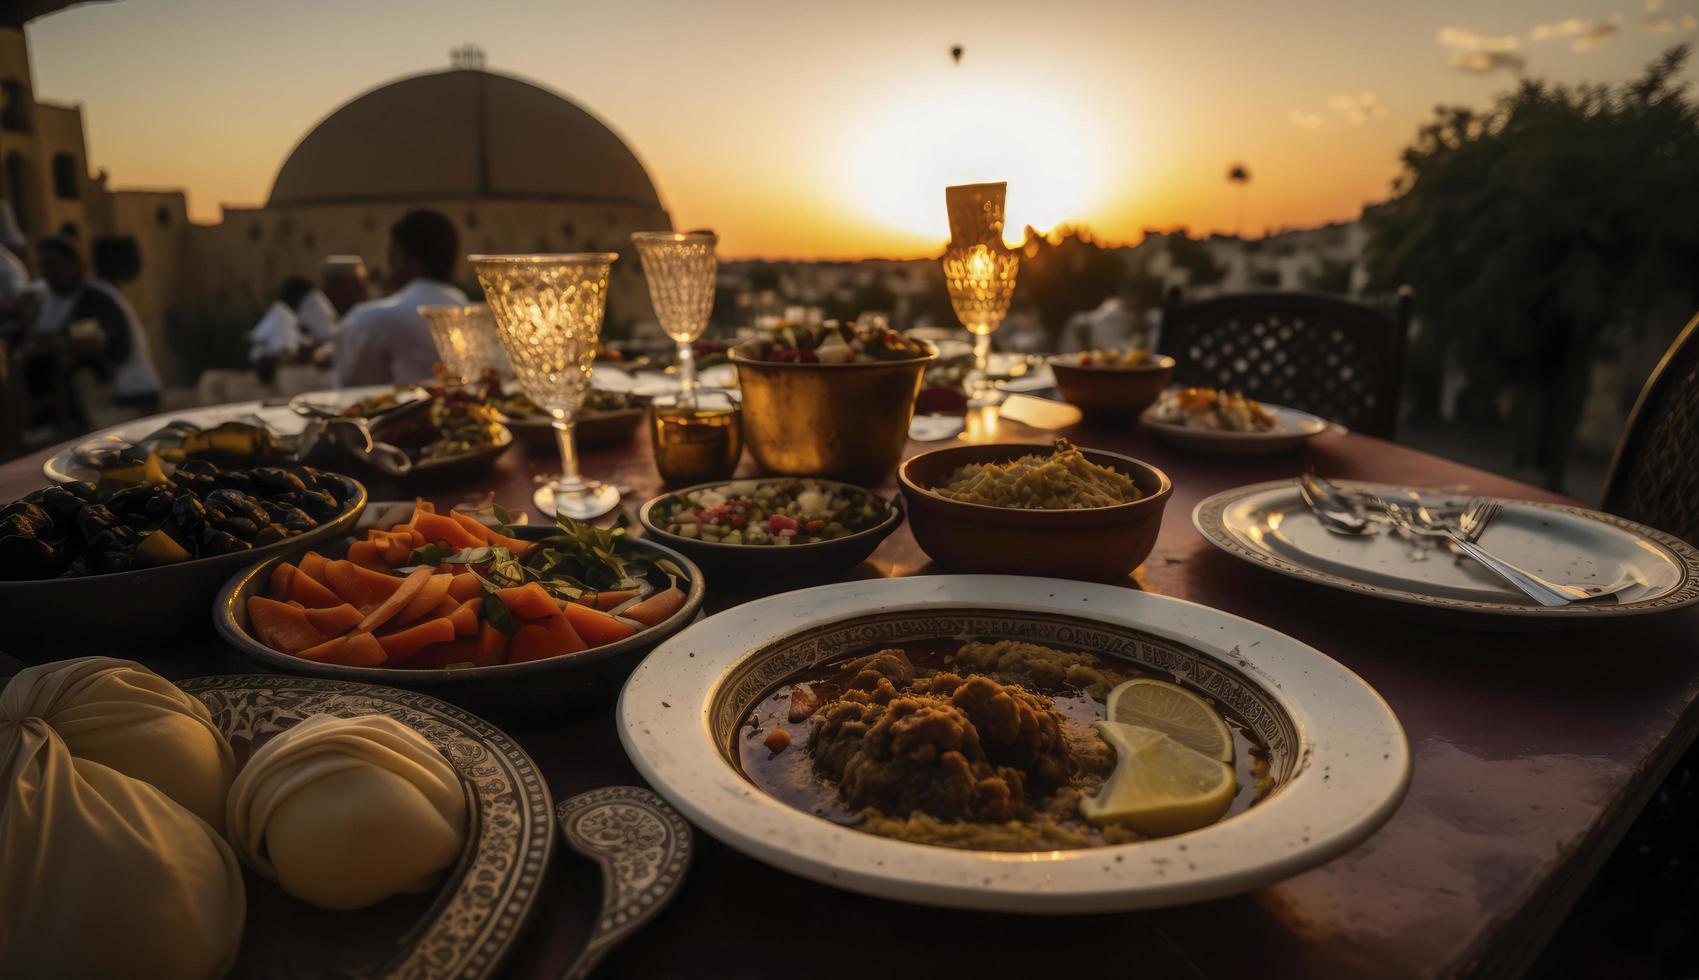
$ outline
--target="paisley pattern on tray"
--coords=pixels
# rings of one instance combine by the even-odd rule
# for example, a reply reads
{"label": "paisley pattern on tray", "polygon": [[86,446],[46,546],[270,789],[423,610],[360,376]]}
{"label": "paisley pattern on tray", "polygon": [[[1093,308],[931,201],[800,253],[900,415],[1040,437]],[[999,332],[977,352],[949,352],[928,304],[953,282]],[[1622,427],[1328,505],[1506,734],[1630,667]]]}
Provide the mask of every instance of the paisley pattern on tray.
{"label": "paisley pattern on tray", "polygon": [[496,974],[537,901],[537,889],[550,857],[554,842],[549,793],[529,756],[504,733],[476,717],[426,695],[350,682],[257,675],[231,675],[191,679],[178,685],[207,704],[215,722],[228,737],[251,741],[283,730],[311,715],[325,713],[341,717],[380,713],[410,725],[446,755],[468,790],[468,844],[460,862],[446,880],[425,919],[380,975],[411,978],[488,977]]}

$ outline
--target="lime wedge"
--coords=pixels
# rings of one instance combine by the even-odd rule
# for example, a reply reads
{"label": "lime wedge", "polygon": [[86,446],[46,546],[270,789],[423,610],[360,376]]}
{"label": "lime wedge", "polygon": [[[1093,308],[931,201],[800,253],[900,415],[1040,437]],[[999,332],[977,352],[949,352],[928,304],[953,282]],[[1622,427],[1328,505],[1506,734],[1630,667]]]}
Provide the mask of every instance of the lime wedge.
{"label": "lime wedge", "polygon": [[1191,749],[1166,734],[1149,728],[1110,721],[1095,723],[1097,732],[1117,750],[1117,766],[1096,796],[1079,801],[1083,817],[1097,824],[1118,823],[1149,836],[1167,836],[1210,825],[1227,812],[1236,790],[1234,774],[1230,765]]}
{"label": "lime wedge", "polygon": [[1224,720],[1206,701],[1189,691],[1174,684],[1152,679],[1134,679],[1119,685],[1110,692],[1106,702],[1108,721],[1156,729],[1183,745],[1220,762],[1232,762],[1234,755],[1233,738]]}

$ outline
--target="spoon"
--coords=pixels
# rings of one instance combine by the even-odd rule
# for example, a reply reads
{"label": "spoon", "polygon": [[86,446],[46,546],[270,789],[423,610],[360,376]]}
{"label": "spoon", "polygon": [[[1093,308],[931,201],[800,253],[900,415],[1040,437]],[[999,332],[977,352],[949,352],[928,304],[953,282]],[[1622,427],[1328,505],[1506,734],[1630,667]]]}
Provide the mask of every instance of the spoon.
{"label": "spoon", "polygon": [[607,953],[650,921],[678,892],[693,854],[693,834],[685,820],[655,793],[637,786],[612,786],[586,792],[558,804],[555,812],[569,846],[600,864],[603,881],[603,898],[597,920],[585,949],[563,975],[563,980],[583,980]]}
{"label": "spoon", "polygon": [[1298,478],[1297,484],[1300,495],[1307,506],[1327,530],[1347,536],[1356,536],[1370,533],[1372,529],[1367,519],[1362,515],[1354,504],[1329,483],[1312,473],[1306,473]]}

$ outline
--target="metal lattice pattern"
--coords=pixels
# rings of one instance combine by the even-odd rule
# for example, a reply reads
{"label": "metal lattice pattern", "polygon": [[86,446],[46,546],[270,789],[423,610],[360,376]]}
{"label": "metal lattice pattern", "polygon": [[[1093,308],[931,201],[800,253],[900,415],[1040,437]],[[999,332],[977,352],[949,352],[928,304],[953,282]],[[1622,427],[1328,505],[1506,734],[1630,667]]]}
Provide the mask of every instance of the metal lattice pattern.
{"label": "metal lattice pattern", "polygon": [[1602,508],[1667,532],[1695,544],[1699,544],[1699,315],[1683,330],[1649,380],[1632,415],[1609,477]]}
{"label": "metal lattice pattern", "polygon": [[1243,294],[1190,304],[1171,304],[1164,317],[1161,346],[1178,361],[1175,379],[1180,384],[1233,389],[1260,400],[1313,413],[1372,435],[1391,437],[1396,424],[1402,365],[1403,323],[1367,308],[1329,297],[1300,294]]}

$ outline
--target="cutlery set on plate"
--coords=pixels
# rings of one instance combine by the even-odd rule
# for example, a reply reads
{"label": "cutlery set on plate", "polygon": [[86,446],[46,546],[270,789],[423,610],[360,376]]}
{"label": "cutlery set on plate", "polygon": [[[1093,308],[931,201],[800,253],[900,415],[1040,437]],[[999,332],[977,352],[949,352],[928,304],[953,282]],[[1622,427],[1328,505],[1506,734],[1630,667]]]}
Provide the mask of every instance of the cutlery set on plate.
{"label": "cutlery set on plate", "polygon": [[1574,603],[1609,599],[1638,582],[1628,576],[1604,586],[1581,586],[1553,582],[1492,554],[1477,543],[1503,506],[1492,498],[1472,497],[1452,517],[1447,508],[1410,499],[1401,500],[1373,493],[1340,487],[1312,472],[1297,478],[1298,493],[1309,510],[1328,531],[1345,536],[1373,534],[1381,526],[1389,526],[1410,539],[1448,543],[1542,605],[1556,608]]}

